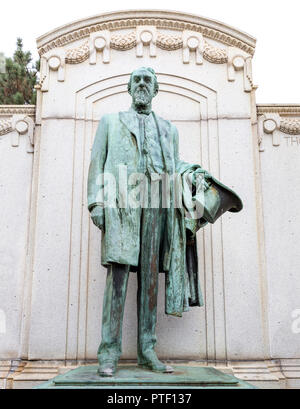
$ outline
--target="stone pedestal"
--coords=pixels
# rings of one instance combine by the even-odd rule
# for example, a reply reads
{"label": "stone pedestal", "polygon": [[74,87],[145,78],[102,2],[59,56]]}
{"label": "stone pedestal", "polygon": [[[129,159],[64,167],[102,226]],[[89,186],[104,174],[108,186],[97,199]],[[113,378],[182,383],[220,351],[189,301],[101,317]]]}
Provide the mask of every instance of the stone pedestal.
{"label": "stone pedestal", "polygon": [[80,367],[65,374],[58,376],[50,381],[39,386],[38,389],[82,389],[147,389],[207,389],[255,389],[255,387],[246,382],[240,380],[231,375],[225,374],[213,368],[207,367],[198,367],[176,366],[174,374],[164,374],[156,373],[133,366],[126,366],[119,368],[115,377],[111,378],[104,378],[99,376],[97,372],[98,365]]}

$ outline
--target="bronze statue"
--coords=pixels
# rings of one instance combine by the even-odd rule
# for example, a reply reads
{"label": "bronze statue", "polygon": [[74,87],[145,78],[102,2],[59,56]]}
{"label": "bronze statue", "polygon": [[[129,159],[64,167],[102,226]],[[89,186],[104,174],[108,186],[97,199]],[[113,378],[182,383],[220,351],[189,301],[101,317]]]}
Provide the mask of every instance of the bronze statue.
{"label": "bronze statue", "polygon": [[[227,210],[234,212],[242,210],[242,202],[236,194],[217,180],[197,164],[189,164],[180,160],[178,152],[178,131],[172,123],[157,116],[152,110],[152,99],[157,95],[159,88],[155,71],[150,68],[140,68],[132,73],[127,89],[132,98],[132,105],[129,111],[105,115],[100,121],[93,146],[88,183],[88,206],[93,222],[102,232],[102,265],[107,267],[107,279],[104,300],[102,326],[102,341],[98,351],[99,369],[100,376],[114,376],[121,353],[122,325],[128,278],[131,271],[137,273],[138,281],[138,365],[153,371],[170,373],[174,370],[159,360],[155,352],[156,336],[158,278],[160,272],[165,273],[166,283],[166,313],[179,317],[191,306],[203,306],[203,301],[198,276],[196,241],[196,232],[208,222],[213,223]],[[194,202],[201,203],[202,212],[195,217],[189,217],[185,188],[180,184],[184,177],[190,181],[190,193]],[[106,193],[110,194],[109,189],[115,189],[115,199],[108,206]],[[201,180],[201,190],[197,185],[197,181]],[[120,171],[126,169],[126,178]],[[134,199],[128,205],[128,199]],[[138,202],[138,206],[131,204]],[[106,175],[110,175],[107,181]]]}

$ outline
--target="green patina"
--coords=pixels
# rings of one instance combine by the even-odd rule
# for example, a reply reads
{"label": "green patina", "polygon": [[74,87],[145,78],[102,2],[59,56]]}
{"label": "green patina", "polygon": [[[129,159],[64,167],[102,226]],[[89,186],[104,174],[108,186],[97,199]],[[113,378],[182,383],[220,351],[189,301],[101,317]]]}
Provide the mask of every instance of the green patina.
{"label": "green patina", "polygon": [[166,389],[178,389],[182,391],[186,388],[189,389],[256,389],[255,387],[244,381],[238,379],[231,374],[227,374],[210,367],[198,367],[176,366],[173,374],[158,374],[139,368],[133,366],[121,365],[116,375],[111,378],[100,378],[97,371],[97,366],[83,366],[59,376],[37,387],[37,389],[78,389],[82,388],[87,389],[120,389],[124,390],[129,389],[157,389],[161,388]]}
{"label": "green patina", "polygon": [[[213,223],[226,211],[239,212],[242,208],[242,202],[234,192],[222,184],[197,164],[190,164],[180,160],[178,150],[178,131],[171,122],[161,118],[152,111],[152,99],[158,94],[158,82],[154,71],[149,68],[140,68],[132,73],[128,87],[128,91],[132,97],[132,105],[129,111],[105,115],[100,121],[93,146],[88,181],[88,206],[93,222],[102,232],[102,265],[108,268],[107,281],[104,298],[102,328],[102,341],[98,353],[100,367],[99,371],[102,376],[113,376],[121,353],[122,325],[129,271],[138,272],[138,361],[139,365],[157,372],[167,372],[173,370],[158,360],[155,352],[158,278],[159,272],[165,273],[166,289],[166,314],[180,317],[191,307],[202,306],[203,302],[198,275],[196,232],[208,222]],[[197,176],[202,175],[204,182],[204,195],[199,195],[195,192],[194,200],[203,201],[204,215],[198,220],[188,218],[183,209],[176,208],[175,183],[174,179],[170,179],[168,208],[164,207],[160,181],[158,190],[159,204],[157,208],[135,208],[121,205],[122,194],[122,184],[120,180],[120,165],[126,167],[128,180],[135,174],[144,174],[149,182],[154,179],[150,175],[188,175],[194,182]],[[112,174],[116,183],[117,198],[116,206],[106,206],[104,199],[104,179],[99,180],[99,175]],[[129,194],[134,190],[137,186],[128,186]]]}

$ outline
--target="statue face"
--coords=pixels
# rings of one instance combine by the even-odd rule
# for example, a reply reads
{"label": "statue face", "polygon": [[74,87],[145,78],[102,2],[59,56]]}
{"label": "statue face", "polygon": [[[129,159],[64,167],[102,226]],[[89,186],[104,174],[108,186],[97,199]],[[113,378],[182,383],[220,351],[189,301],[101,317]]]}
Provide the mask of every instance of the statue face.
{"label": "statue face", "polygon": [[134,105],[139,106],[145,106],[149,105],[156,94],[155,87],[155,80],[152,74],[148,71],[144,69],[139,69],[134,72],[132,76],[131,83],[131,97],[132,95]]}

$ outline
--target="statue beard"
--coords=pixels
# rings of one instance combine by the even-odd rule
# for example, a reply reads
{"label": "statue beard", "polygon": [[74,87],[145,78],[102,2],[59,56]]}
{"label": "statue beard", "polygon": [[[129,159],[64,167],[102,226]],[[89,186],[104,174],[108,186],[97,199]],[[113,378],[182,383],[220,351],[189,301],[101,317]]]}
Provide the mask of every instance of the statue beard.
{"label": "statue beard", "polygon": [[152,99],[147,89],[143,88],[138,88],[134,93],[134,104],[137,106],[146,106],[150,104]]}

